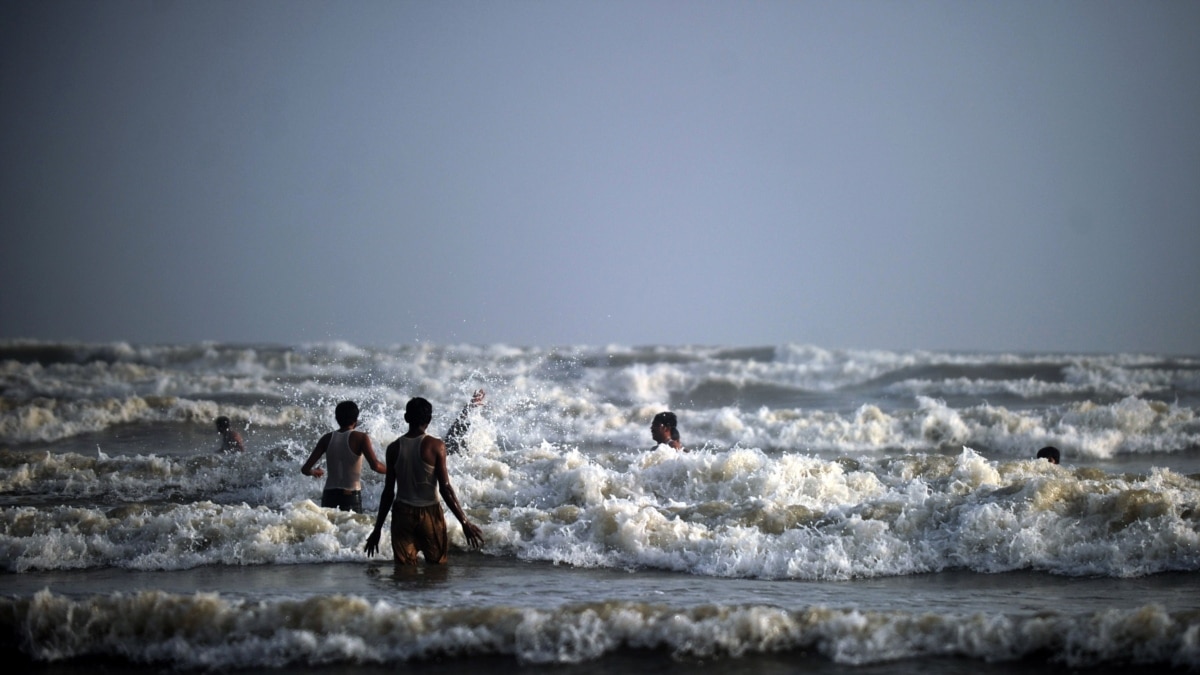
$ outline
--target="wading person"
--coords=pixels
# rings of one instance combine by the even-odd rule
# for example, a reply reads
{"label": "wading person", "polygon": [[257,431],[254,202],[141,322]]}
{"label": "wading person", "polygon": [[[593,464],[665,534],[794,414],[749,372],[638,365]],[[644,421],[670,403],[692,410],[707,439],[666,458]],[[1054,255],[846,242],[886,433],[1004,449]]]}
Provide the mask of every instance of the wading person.
{"label": "wading person", "polygon": [[396,566],[416,565],[418,551],[422,554],[427,564],[445,564],[448,551],[448,539],[446,523],[438,494],[461,524],[467,543],[477,549],[483,542],[481,529],[467,519],[449,479],[446,446],[441,439],[425,433],[432,419],[432,405],[426,399],[417,397],[407,403],[404,418],[409,425],[408,431],[387,447],[385,485],[381,498],[376,524],[365,545],[366,554],[371,557],[378,551],[382,528],[391,510],[391,542]]}
{"label": "wading person", "polygon": [[232,429],[230,418],[225,416],[216,417],[215,424],[217,432],[221,438],[220,452],[226,453],[233,452],[241,452],[245,450],[244,442],[240,434],[236,430]]}
{"label": "wading person", "polygon": [[381,474],[386,473],[386,467],[378,460],[368,434],[355,429],[358,423],[359,409],[353,401],[343,401],[335,407],[335,417],[340,428],[321,437],[301,470],[303,474],[319,478],[326,475],[326,470],[314,467],[321,457],[325,454],[328,471],[320,506],[359,513],[363,512],[361,497],[361,477],[362,465],[364,458],[373,470]]}

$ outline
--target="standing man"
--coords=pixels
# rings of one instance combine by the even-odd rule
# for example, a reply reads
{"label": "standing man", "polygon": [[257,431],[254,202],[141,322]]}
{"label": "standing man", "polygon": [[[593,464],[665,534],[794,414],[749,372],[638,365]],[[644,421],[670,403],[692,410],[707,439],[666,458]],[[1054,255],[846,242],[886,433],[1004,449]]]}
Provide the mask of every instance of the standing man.
{"label": "standing man", "polygon": [[425,433],[433,414],[431,402],[417,396],[407,403],[404,418],[409,425],[408,431],[387,447],[385,488],[381,496],[379,511],[375,526],[365,545],[366,554],[371,557],[378,551],[382,528],[390,509],[392,513],[391,540],[396,565],[416,565],[418,551],[422,553],[427,564],[445,564],[448,551],[448,535],[442,507],[438,500],[438,494],[461,524],[468,544],[477,549],[483,542],[480,528],[467,520],[448,477],[446,444],[440,439]]}
{"label": "standing man", "polygon": [[322,495],[321,506],[359,513],[363,512],[361,497],[361,474],[362,464],[364,457],[372,469],[378,473],[386,473],[386,467],[377,459],[369,435],[355,429],[358,423],[359,409],[353,401],[343,401],[335,407],[335,417],[340,429],[322,436],[301,470],[303,474],[319,478],[325,475],[325,470],[313,467],[323,454],[327,454],[328,475]]}

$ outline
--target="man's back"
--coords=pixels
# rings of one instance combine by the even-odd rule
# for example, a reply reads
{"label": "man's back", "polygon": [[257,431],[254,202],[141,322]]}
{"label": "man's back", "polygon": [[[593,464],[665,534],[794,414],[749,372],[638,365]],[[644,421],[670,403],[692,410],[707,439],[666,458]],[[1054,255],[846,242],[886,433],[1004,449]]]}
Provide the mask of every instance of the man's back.
{"label": "man's back", "polygon": [[362,454],[355,452],[351,445],[351,439],[354,434],[362,434],[353,430],[331,432],[329,442],[326,449],[327,471],[325,489],[361,490],[361,470],[363,459]]}
{"label": "man's back", "polygon": [[[392,516],[392,546],[396,564],[403,565],[415,563],[418,548],[428,563],[439,564],[445,561],[448,541],[441,504],[437,500],[438,494],[462,526],[468,545],[478,548],[483,542],[480,528],[468,520],[450,483],[447,467],[445,443],[440,439],[425,433],[432,418],[432,405],[425,399],[416,396],[406,404],[405,420],[409,425],[409,431],[388,446],[387,453],[387,476],[374,529],[368,537],[364,550],[371,557],[378,549],[382,527],[390,512]],[[423,499],[432,498],[432,504],[417,507],[406,503],[396,495],[410,489]]]}
{"label": "man's back", "polygon": [[407,505],[422,507],[437,504],[437,481],[435,473],[436,457],[428,457],[435,454],[429,446],[433,445],[430,441],[439,439],[425,434],[414,437],[405,435],[396,440],[396,501]]}

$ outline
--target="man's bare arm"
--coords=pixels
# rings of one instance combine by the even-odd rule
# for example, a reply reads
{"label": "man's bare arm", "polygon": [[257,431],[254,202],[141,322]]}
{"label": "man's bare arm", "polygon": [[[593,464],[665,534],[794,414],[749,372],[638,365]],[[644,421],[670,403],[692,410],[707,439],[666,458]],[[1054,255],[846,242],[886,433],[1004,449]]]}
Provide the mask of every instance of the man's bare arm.
{"label": "man's bare arm", "polygon": [[386,465],[378,459],[375,453],[371,439],[365,432],[354,432],[360,438],[357,449],[375,473],[386,474]]}
{"label": "man's bare arm", "polygon": [[469,414],[471,409],[483,405],[485,394],[483,388],[475,391],[470,402],[464,407],[449,429],[446,435],[447,452],[452,455],[464,449],[465,436],[470,430]]}
{"label": "man's bare arm", "polygon": [[445,444],[438,439],[430,437],[426,442],[431,442],[431,449],[435,456],[435,476],[439,486],[439,491],[444,502],[462,526],[464,534],[469,545],[473,548],[479,548],[483,542],[482,532],[480,528],[468,520],[459,502],[456,494],[450,482],[447,466]]}
{"label": "man's bare arm", "polygon": [[327,434],[321,437],[321,438],[305,463],[300,470],[302,474],[319,478],[324,476],[324,470],[320,468],[313,468],[317,462],[327,449],[332,434]]}
{"label": "man's bare arm", "polygon": [[399,440],[387,446],[386,453],[385,487],[381,495],[379,510],[374,528],[368,538],[364,549],[368,557],[372,557],[378,551],[382,528],[385,522],[394,500],[395,490],[394,486],[396,478],[396,464],[399,452]]}

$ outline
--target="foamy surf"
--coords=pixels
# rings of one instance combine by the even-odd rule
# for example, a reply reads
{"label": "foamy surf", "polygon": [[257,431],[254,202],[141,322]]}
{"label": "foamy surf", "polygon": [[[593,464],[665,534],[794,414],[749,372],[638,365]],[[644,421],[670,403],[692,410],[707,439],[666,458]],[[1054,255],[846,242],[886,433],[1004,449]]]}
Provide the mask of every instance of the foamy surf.
{"label": "foamy surf", "polygon": [[[586,566],[651,568],[722,577],[832,580],[927,573],[962,568],[985,573],[1032,569],[1067,575],[1133,576],[1200,568],[1200,482],[1163,468],[1136,475],[1110,475],[1094,469],[1058,467],[1036,460],[995,461],[964,448],[957,456],[907,455],[885,458],[827,460],[812,456],[769,454],[757,449],[590,453],[548,445],[456,457],[456,484],[472,518],[483,527],[489,554]],[[272,564],[354,560],[371,527],[373,517],[323,510],[295,494],[313,491],[313,482],[294,471],[300,457],[94,458],[36,453],[31,460],[0,471],[0,482],[8,493],[39,489],[41,496],[115,504],[110,507],[75,505],[7,508],[0,512],[0,559],[11,572],[109,566],[151,570],[214,564]]]}
{"label": "foamy surf", "polygon": [[1155,606],[1075,615],[1047,612],[1032,616],[883,612],[817,607],[791,611],[769,606],[706,605],[687,607],[627,602],[599,602],[544,609],[498,606],[455,608],[402,606],[350,596],[253,601],[206,593],[178,595],[152,591],[73,599],[43,591],[27,599],[0,599],[0,616],[6,634],[13,635],[39,661],[113,657],[141,664],[208,670],[324,665],[396,664],[440,658],[505,655],[523,663],[554,664],[591,662],[621,650],[666,650],[678,659],[735,658],[764,653],[814,651],[839,664],[863,665],[926,657],[959,657],[988,662],[1016,661],[1046,654],[1069,668],[1112,664],[1164,664],[1183,667],[1200,666],[1200,617],[1195,612],[1174,614]]}

